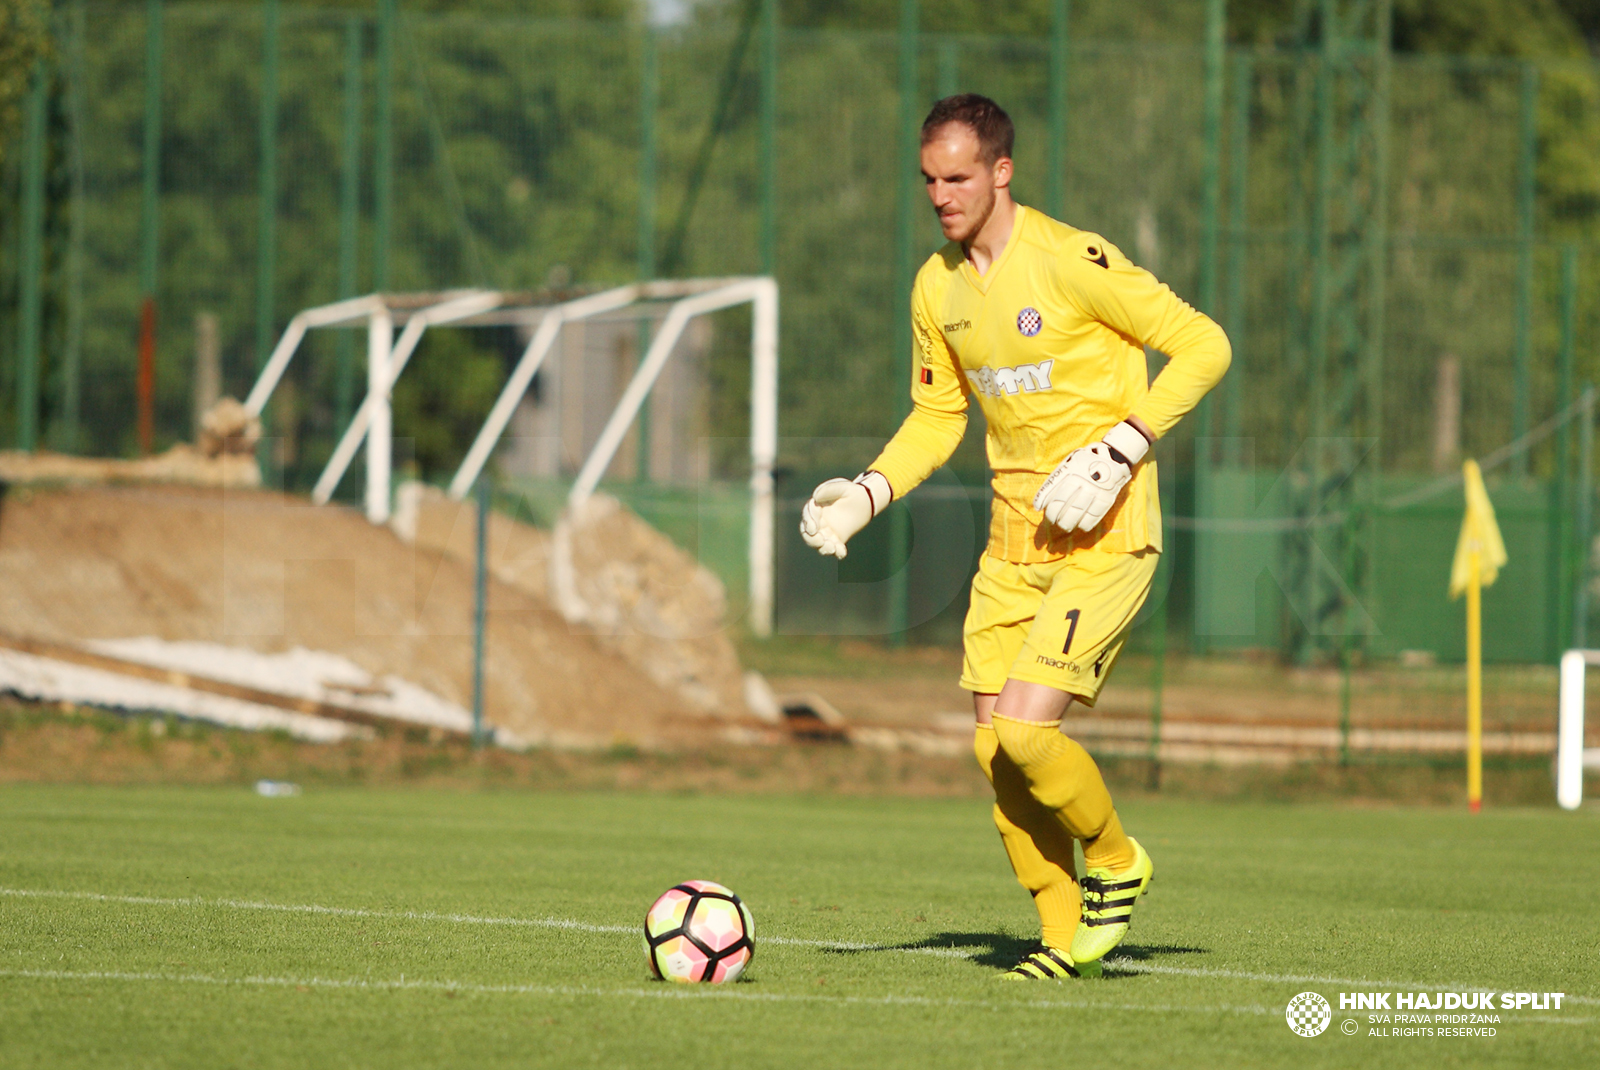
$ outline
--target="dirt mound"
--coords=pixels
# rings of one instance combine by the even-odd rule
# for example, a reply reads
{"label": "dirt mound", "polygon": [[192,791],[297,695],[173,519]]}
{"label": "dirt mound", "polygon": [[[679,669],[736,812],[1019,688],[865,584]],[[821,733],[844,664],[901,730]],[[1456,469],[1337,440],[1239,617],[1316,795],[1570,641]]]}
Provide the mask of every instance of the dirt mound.
{"label": "dirt mound", "polygon": [[550,579],[551,601],[572,624],[584,626],[612,650],[625,651],[630,660],[660,684],[671,687],[707,712],[743,710],[742,676],[735,651],[722,629],[726,611],[726,592],[717,577],[610,496],[595,493],[573,515],[563,514],[552,537]]}
{"label": "dirt mound", "polygon": [[[83,487],[51,490],[13,489],[0,504],[0,615],[10,632],[66,642],[151,636],[170,641],[202,639],[276,654],[298,646],[342,655],[376,676],[398,675],[456,703],[471,705],[472,567],[435,548],[406,542],[347,508],[314,506],[270,492],[166,487]],[[624,739],[648,745],[670,741],[704,711],[592,636],[578,633],[537,593],[536,585],[504,582],[497,571],[490,585],[486,718],[527,741],[586,746]],[[507,530],[524,540],[538,541],[519,524]]]}
{"label": "dirt mound", "polygon": [[48,452],[0,451],[0,482],[13,485],[46,484],[182,484],[213,487],[254,488],[260,485],[260,473],[254,454],[222,452],[208,454],[191,444],[179,443],[164,453],[140,459],[89,458]]}
{"label": "dirt mound", "polygon": [[[744,717],[743,678],[736,651],[723,629],[727,598],[720,579],[609,495],[595,494],[575,522],[565,521],[554,535],[493,513],[488,532],[489,569],[496,579],[554,605],[577,631],[589,633],[599,644],[674,693],[698,713]],[[475,506],[452,501],[437,489],[414,483],[402,486],[393,527],[402,539],[470,563],[475,553]]]}

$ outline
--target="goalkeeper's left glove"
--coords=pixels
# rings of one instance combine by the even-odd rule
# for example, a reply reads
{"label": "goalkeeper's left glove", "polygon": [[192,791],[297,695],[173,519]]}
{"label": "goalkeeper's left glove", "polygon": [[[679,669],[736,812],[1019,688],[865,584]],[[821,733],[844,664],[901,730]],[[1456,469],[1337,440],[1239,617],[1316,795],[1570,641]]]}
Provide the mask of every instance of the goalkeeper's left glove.
{"label": "goalkeeper's left glove", "polygon": [[1047,520],[1062,531],[1091,530],[1101,522],[1132,475],[1132,469],[1146,456],[1150,443],[1138,429],[1125,421],[1110,429],[1103,440],[1075,450],[1045,480],[1034,499],[1034,508],[1043,512]]}
{"label": "goalkeeper's left glove", "polygon": [[823,554],[842,559],[847,556],[846,542],[872,519],[883,512],[892,499],[892,490],[886,478],[876,470],[870,470],[852,481],[840,478],[830,479],[819,485],[803,508],[800,529],[803,541]]}

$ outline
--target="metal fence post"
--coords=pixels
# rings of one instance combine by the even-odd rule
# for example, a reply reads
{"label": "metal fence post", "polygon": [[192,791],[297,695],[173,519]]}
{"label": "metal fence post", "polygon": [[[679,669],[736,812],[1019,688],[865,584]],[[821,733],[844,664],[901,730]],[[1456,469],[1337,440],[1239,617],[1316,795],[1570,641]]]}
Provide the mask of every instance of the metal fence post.
{"label": "metal fence post", "polygon": [[[280,9],[278,0],[263,0],[262,82],[258,134],[259,157],[255,353],[255,366],[258,373],[265,366],[273,347],[273,317],[275,298],[277,187],[278,94]],[[270,445],[268,413],[263,411],[261,444],[258,456],[264,475],[275,467],[276,459]]]}
{"label": "metal fence post", "polygon": [[1586,648],[1588,627],[1588,586],[1590,574],[1591,546],[1591,510],[1593,498],[1593,429],[1595,413],[1595,389],[1593,384],[1585,384],[1582,397],[1581,420],[1579,431],[1579,478],[1574,512],[1579,564],[1574,592],[1574,624],[1572,642],[1575,648]]}
{"label": "metal fence post", "polygon": [[[360,190],[360,156],[362,113],[362,19],[358,16],[348,16],[345,21],[345,72],[342,157],[341,164],[339,222],[339,298],[355,297],[358,286]],[[341,431],[349,424],[352,414],[355,339],[351,330],[341,329],[337,337],[335,391],[335,424]]]}
{"label": "metal fence post", "polygon": [[60,379],[60,410],[52,430],[53,447],[64,452],[77,452],[83,445],[81,418],[81,367],[86,315],[84,290],[87,195],[83,144],[85,115],[84,97],[86,16],[84,0],[74,0],[71,10],[71,29],[67,47],[66,99],[68,121],[69,213],[66,270],[66,319]]}
{"label": "metal fence post", "polygon": [[[1569,646],[1566,626],[1571,619],[1570,598],[1572,566],[1572,536],[1570,519],[1572,504],[1571,456],[1573,448],[1573,421],[1570,415],[1562,424],[1557,441],[1555,474],[1549,500],[1550,576],[1548,586],[1551,610],[1549,654],[1553,659]],[[1561,248],[1560,295],[1560,345],[1558,357],[1557,412],[1565,414],[1572,404],[1574,392],[1578,249],[1573,243],[1566,243]]]}
{"label": "metal fence post", "polygon": [[139,437],[141,450],[147,454],[153,447],[153,410],[158,252],[158,232],[164,6],[161,0],[147,0],[145,92],[140,230],[139,272],[141,300],[137,379]]}
{"label": "metal fence post", "polygon": [[393,68],[395,41],[396,0],[379,0],[376,44],[374,182],[373,289],[378,292],[386,290],[390,283],[391,232],[393,217]]}
{"label": "metal fence post", "polygon": [[1242,462],[1239,440],[1243,431],[1243,369],[1241,360],[1246,323],[1244,282],[1248,219],[1248,183],[1250,144],[1251,93],[1253,78],[1253,56],[1241,51],[1235,55],[1233,74],[1233,106],[1229,135],[1228,292],[1226,302],[1226,324],[1235,362],[1232,374],[1224,379],[1224,425],[1227,442],[1226,464],[1236,465]]}
{"label": "metal fence post", "polygon": [[779,0],[762,0],[759,53],[760,65],[759,193],[759,261],[761,274],[771,276],[776,275],[776,211],[778,92],[778,58]]}
{"label": "metal fence post", "polygon": [[[1334,170],[1339,146],[1336,105],[1341,41],[1335,20],[1324,19],[1314,79],[1313,130],[1314,173],[1309,227],[1310,295],[1307,323],[1307,382],[1310,406],[1309,437],[1320,440],[1328,438],[1330,408],[1326,394],[1333,292],[1330,215],[1334,191]],[[1307,665],[1317,650],[1316,608],[1325,602],[1325,586],[1317,569],[1303,561],[1300,575],[1301,597],[1312,619],[1305,621],[1297,659]],[[1322,509],[1325,490],[1324,458],[1319,450],[1312,450],[1308,464],[1306,516],[1317,516]],[[1333,0],[1322,0],[1321,9],[1325,16],[1332,12]]]}
{"label": "metal fence post", "polygon": [[485,694],[484,684],[487,590],[487,534],[490,512],[490,481],[485,475],[478,480],[476,499],[476,533],[474,608],[472,740],[474,748],[481,748],[485,742],[484,721]]}
{"label": "metal fence post", "polygon": [[[1207,0],[1204,59],[1202,179],[1197,301],[1200,311],[1218,319],[1218,253],[1220,230],[1223,117],[1225,90],[1226,36],[1225,0]],[[1211,472],[1214,462],[1215,410],[1220,401],[1209,394],[1201,399],[1195,415],[1195,473],[1194,513],[1199,518],[1207,517],[1211,498]],[[1191,648],[1196,655],[1204,655],[1207,645],[1205,636],[1196,628],[1191,636]],[[1190,547],[1198,548],[1198,532]]]}
{"label": "metal fence post", "polygon": [[18,359],[16,405],[16,445],[19,450],[30,452],[36,447],[39,403],[39,379],[41,359],[42,286],[44,217],[44,166],[49,72],[46,60],[35,61],[25,105],[25,125],[22,167],[21,246],[18,270],[19,281]]}
{"label": "metal fence post", "polygon": [[[656,242],[656,213],[658,153],[657,130],[659,92],[659,62],[657,33],[647,22],[642,31],[640,85],[640,143],[639,190],[636,275],[641,282],[653,279],[657,271]],[[636,483],[648,483],[651,457],[651,408],[648,399],[639,408],[635,429]],[[637,362],[642,362],[650,346],[650,321],[642,317],[637,323]]]}
{"label": "metal fence post", "polygon": [[[1204,61],[1203,115],[1203,149],[1200,236],[1197,293],[1200,310],[1211,316],[1217,316],[1217,255],[1219,240],[1222,145],[1226,49],[1225,0],[1207,0]],[[1211,434],[1210,398],[1202,401],[1197,435]]]}
{"label": "metal fence post", "polygon": [[[1167,591],[1158,584],[1156,589],[1161,590],[1162,603],[1156,608],[1151,620],[1152,666],[1152,696],[1150,737],[1148,743],[1148,788],[1153,791],[1160,790],[1161,774],[1161,759],[1160,748],[1164,711],[1164,684],[1167,640],[1167,613],[1165,598]],[[1171,567],[1167,561],[1158,563],[1158,569]]]}
{"label": "metal fence post", "polygon": [[1052,9],[1049,70],[1047,203],[1049,213],[1060,220],[1066,213],[1066,156],[1070,27],[1070,0],[1053,0]]}
{"label": "metal fence post", "polygon": [[[1520,144],[1517,201],[1517,248],[1515,330],[1515,350],[1512,439],[1519,439],[1528,432],[1530,415],[1531,334],[1533,291],[1533,264],[1536,197],[1537,107],[1539,88],[1539,68],[1530,61],[1522,64],[1520,126]],[[1527,475],[1527,451],[1519,451],[1512,460],[1514,476]]]}
{"label": "metal fence post", "polygon": [[[891,382],[898,424],[909,412],[913,338],[910,317],[910,300],[914,276],[914,254],[916,178],[919,173],[919,115],[921,100],[919,90],[919,0],[901,0],[899,35],[899,131],[896,173],[896,220],[893,354]],[[911,535],[909,514],[903,505],[890,513],[888,608],[887,629],[892,645],[905,645],[909,606],[909,551]]]}

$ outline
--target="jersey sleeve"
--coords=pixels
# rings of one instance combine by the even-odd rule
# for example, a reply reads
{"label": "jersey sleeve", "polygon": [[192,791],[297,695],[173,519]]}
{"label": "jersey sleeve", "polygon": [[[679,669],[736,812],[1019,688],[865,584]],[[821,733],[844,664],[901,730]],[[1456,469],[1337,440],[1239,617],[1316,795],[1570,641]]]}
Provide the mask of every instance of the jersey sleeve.
{"label": "jersey sleeve", "polygon": [[913,375],[911,386],[912,411],[871,467],[881,473],[889,482],[896,499],[906,495],[949,459],[961,442],[967,425],[968,396],[958,360],[947,344],[931,311],[926,277],[919,277],[912,299]]}
{"label": "jersey sleeve", "polygon": [[1064,274],[1069,298],[1086,314],[1138,343],[1163,352],[1170,360],[1132,412],[1159,436],[1165,435],[1222,377],[1231,362],[1231,345],[1220,326],[1177,296],[1148,271],[1133,264],[1117,248],[1094,233],[1078,233],[1064,252]]}

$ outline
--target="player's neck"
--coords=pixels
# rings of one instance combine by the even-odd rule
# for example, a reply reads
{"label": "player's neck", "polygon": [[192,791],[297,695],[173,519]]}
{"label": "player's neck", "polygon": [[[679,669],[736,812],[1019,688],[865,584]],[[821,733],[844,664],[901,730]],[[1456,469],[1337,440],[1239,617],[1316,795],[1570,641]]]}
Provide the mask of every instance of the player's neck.
{"label": "player's neck", "polygon": [[993,211],[975,236],[965,244],[965,253],[979,275],[984,276],[1005,250],[1014,228],[1017,207],[1006,188],[998,189]]}

